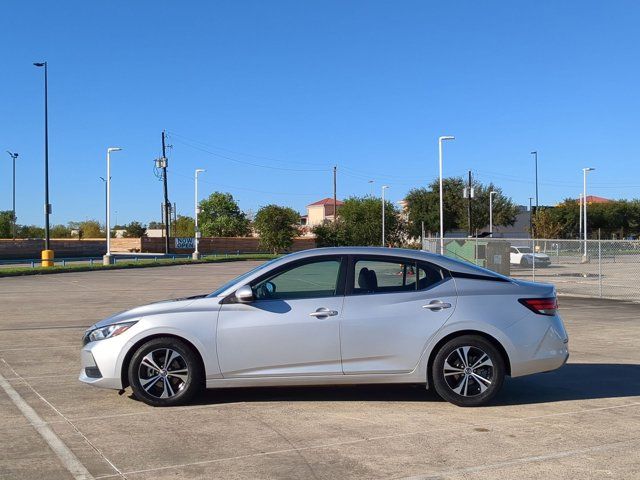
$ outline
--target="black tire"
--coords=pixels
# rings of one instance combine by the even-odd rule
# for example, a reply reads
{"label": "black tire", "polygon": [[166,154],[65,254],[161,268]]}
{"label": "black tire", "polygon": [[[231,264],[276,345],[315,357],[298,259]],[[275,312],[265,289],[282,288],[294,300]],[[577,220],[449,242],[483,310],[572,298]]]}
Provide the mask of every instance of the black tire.
{"label": "black tire", "polygon": [[129,383],[136,398],[151,406],[172,406],[187,403],[203,388],[204,373],[199,355],[185,342],[173,337],[161,337],[150,340],[139,347],[133,355],[129,364],[128,373]]}
{"label": "black tire", "polygon": [[527,259],[523,257],[522,259],[521,257],[520,266],[523,267],[527,267],[531,264],[526,260]]}
{"label": "black tire", "polygon": [[[474,335],[463,335],[447,342],[437,353],[433,362],[431,376],[435,390],[443,399],[458,406],[465,407],[480,406],[489,403],[501,389],[505,375],[505,362],[500,352],[491,342],[480,336]],[[485,354],[488,360],[482,360]],[[476,363],[477,367],[471,368]],[[467,359],[465,363],[464,359],[465,355]]]}

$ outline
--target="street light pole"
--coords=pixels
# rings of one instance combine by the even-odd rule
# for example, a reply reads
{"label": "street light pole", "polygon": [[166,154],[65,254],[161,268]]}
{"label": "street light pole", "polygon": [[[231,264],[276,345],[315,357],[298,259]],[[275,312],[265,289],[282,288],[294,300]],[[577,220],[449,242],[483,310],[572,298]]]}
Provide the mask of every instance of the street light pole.
{"label": "street light pole", "polygon": [[111,152],[119,151],[123,149],[117,147],[109,147],[107,150],[107,164],[106,187],[106,223],[105,227],[106,231],[106,253],[103,257],[103,264],[107,265],[111,264],[110,237],[111,237],[110,218],[110,182],[111,178],[110,169],[110,156]]}
{"label": "street light pole", "polygon": [[382,188],[382,241],[382,245],[384,248],[385,244],[385,190],[390,187],[386,186],[388,185],[383,185]]}
{"label": "street light pole", "polygon": [[529,203],[530,225],[529,224],[530,230],[530,237],[533,238],[533,224],[532,205],[533,197],[529,197]]}
{"label": "street light pole", "polygon": [[537,215],[537,212],[539,207],[538,186],[538,152],[536,151],[532,151],[531,154],[534,155],[535,167],[535,211]]}
{"label": "street light pole", "polygon": [[583,172],[583,200],[584,204],[583,208],[584,222],[583,235],[584,233],[584,241],[583,262],[588,261],[587,252],[587,196],[586,192],[587,178],[587,173],[596,169],[590,167],[582,168]]}
{"label": "street light pole", "polygon": [[[106,230],[106,225],[108,213],[107,200],[107,183],[106,179],[100,176],[99,178],[104,182],[105,190],[105,232]],[[108,239],[108,234],[106,236]]]}
{"label": "street light pole", "polygon": [[194,206],[195,217],[194,230],[194,252],[192,256],[193,259],[196,260],[200,258],[200,254],[198,248],[198,242],[200,235],[198,227],[198,216],[199,212],[198,199],[198,174],[207,171],[203,169],[196,169],[194,177],[195,183]]}
{"label": "street light pole", "polygon": [[453,140],[456,138],[453,136],[440,136],[438,140],[439,148],[439,209],[440,231],[440,254],[444,255],[444,240],[443,197],[443,163],[442,146],[442,142],[448,140]]}
{"label": "street light pole", "polygon": [[12,213],[13,217],[12,224],[13,222],[12,229],[12,234],[14,240],[16,237],[16,208],[15,204],[16,182],[16,160],[20,154],[7,151],[12,159],[13,168],[13,172],[12,203]]}
{"label": "street light pole", "polygon": [[45,248],[42,254],[42,267],[52,267],[54,264],[53,260],[54,256],[54,252],[50,248],[50,228],[49,217],[51,213],[51,205],[49,202],[49,186],[48,163],[48,65],[46,61],[44,62],[34,62],[33,65],[37,67],[44,67],[44,104],[45,128],[45,163],[44,167],[45,187]]}
{"label": "street light pole", "polygon": [[580,193],[579,196],[579,235],[578,237],[579,241],[582,237],[583,219],[583,204],[582,193]]}
{"label": "street light pole", "polygon": [[489,204],[490,215],[489,216],[489,229],[490,237],[494,236],[493,235],[493,195],[499,193],[495,191],[490,191]]}

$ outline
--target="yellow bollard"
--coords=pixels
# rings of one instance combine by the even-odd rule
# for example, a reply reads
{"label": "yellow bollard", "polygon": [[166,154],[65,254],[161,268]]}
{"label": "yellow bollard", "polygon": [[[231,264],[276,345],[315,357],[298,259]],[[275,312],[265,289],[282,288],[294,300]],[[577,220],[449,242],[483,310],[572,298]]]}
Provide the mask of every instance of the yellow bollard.
{"label": "yellow bollard", "polygon": [[41,252],[42,266],[43,267],[53,267],[54,265],[54,251],[52,250],[44,250]]}

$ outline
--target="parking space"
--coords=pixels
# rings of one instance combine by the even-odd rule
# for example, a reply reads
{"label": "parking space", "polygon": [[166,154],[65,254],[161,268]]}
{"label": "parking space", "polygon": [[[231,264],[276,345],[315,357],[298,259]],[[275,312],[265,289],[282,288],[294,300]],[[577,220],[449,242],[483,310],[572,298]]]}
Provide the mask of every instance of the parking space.
{"label": "parking space", "polygon": [[509,380],[493,406],[466,410],[438,400],[433,394],[415,386],[382,386],[238,389],[208,390],[193,405],[156,410],[117,392],[92,388],[78,382],[80,336],[86,327],[101,318],[130,307],[157,300],[204,293],[259,263],[241,262],[63,274],[0,279],[0,479],[124,478],[137,479],[190,478],[276,478],[361,479],[384,478],[457,479],[638,478],[640,469],[640,304],[562,297],[559,304],[570,336],[571,359],[560,371]]}

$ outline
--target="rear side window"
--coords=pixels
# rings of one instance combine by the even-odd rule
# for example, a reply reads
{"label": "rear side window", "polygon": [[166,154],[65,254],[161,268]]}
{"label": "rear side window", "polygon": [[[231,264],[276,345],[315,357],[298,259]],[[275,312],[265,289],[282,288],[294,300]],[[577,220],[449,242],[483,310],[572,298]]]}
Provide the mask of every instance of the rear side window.
{"label": "rear side window", "polygon": [[352,292],[357,295],[381,293],[404,292],[424,290],[444,279],[444,273],[440,268],[410,260],[396,259],[356,259],[354,266]]}

